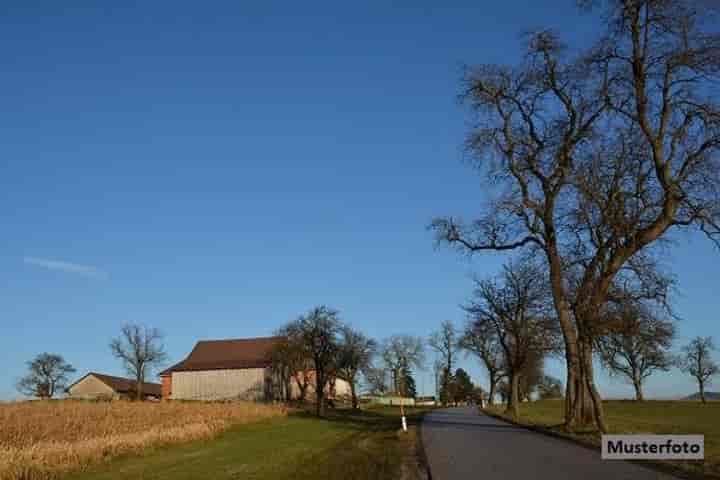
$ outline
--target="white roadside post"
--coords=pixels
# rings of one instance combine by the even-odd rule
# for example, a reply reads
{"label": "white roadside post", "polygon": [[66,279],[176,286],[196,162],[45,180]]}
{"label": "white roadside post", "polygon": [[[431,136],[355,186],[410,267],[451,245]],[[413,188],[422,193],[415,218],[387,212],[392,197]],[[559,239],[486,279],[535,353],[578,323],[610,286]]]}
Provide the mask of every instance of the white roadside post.
{"label": "white roadside post", "polygon": [[404,412],[404,399],[402,396],[400,399],[400,404],[402,423],[402,427],[404,432],[408,431],[407,430],[407,426],[406,419]]}

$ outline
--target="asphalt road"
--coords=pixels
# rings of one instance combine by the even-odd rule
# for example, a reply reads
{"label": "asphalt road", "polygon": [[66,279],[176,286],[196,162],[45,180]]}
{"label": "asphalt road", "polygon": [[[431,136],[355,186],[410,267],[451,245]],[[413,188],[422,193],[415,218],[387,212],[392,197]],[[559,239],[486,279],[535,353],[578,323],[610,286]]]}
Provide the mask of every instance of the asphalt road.
{"label": "asphalt road", "polygon": [[475,408],[464,407],[439,410],[426,415],[421,426],[422,439],[433,480],[464,480],[546,479],[615,480],[625,479],[640,480],[674,480],[675,477],[623,461],[601,461],[599,450],[595,451],[555,438],[512,425],[479,413]]}

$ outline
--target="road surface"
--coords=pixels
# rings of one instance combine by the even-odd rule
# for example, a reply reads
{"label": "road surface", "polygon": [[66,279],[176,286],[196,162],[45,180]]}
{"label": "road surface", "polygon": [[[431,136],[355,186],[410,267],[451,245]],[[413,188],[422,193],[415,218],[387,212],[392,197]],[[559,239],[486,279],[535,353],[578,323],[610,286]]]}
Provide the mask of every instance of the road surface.
{"label": "road surface", "polygon": [[433,480],[509,480],[548,479],[557,480],[568,479],[591,480],[675,480],[676,477],[623,461],[601,461],[599,450],[593,451],[564,440],[548,436],[509,424],[477,412],[472,406],[435,411],[425,416],[421,426],[422,439]]}

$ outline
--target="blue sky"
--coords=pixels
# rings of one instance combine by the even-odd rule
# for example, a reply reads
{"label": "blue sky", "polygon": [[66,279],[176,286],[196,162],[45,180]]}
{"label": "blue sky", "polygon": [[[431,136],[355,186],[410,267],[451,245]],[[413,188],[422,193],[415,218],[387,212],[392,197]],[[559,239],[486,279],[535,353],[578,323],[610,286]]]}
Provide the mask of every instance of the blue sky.
{"label": "blue sky", "polygon": [[[122,374],[119,363],[109,355],[108,343],[125,321],[142,323],[163,329],[171,359],[180,360],[198,339],[265,335],[317,303],[339,308],[345,320],[378,339],[398,332],[427,336],[443,320],[464,321],[459,306],[471,290],[470,276],[495,273],[505,257],[489,254],[470,261],[435,247],[426,226],[433,215],[477,213],[483,193],[482,181],[462,160],[461,147],[468,119],[456,99],[462,63],[516,62],[521,53],[521,32],[540,26],[560,28],[571,45],[584,45],[595,32],[595,18],[576,13],[573,0],[506,2],[426,2],[344,2],[204,2],[123,2],[123,6],[101,9],[96,2],[5,2],[0,24],[0,132],[0,213],[3,241],[0,250],[0,362],[0,398],[15,398],[14,381],[23,373],[24,362],[41,351],[61,352],[77,369]],[[720,336],[715,316],[720,307],[717,292],[718,252],[699,236],[680,236],[667,261],[679,279],[680,344],[696,334]],[[650,379],[648,395],[669,396],[694,390],[690,380],[675,372]],[[628,395],[629,386],[601,375],[601,388],[609,396]],[[476,361],[463,361],[475,379],[484,378]],[[421,391],[433,388],[429,372],[418,380]],[[561,374],[558,364],[550,361],[549,371]]]}

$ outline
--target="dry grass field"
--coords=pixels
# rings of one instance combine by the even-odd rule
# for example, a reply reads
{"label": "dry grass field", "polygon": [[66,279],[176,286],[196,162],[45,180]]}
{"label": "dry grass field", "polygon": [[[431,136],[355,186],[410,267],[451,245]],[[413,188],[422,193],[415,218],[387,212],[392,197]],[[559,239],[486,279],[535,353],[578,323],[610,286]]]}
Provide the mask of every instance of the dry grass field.
{"label": "dry grass field", "polygon": [[28,480],[57,478],[62,473],[73,470],[81,470],[91,465],[123,454],[140,452],[152,447],[209,438],[232,426],[286,415],[284,407],[242,402],[222,403],[128,402],[36,401],[0,405],[0,480]]}

